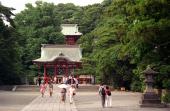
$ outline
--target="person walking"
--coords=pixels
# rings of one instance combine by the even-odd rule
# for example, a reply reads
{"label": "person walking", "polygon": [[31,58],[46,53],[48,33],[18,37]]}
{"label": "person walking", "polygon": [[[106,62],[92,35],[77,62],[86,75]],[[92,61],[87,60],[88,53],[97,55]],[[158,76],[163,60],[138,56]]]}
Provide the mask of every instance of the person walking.
{"label": "person walking", "polygon": [[76,94],[76,91],[74,85],[71,85],[70,89],[69,87],[69,96],[70,104],[74,103],[73,102],[73,98]]}
{"label": "person walking", "polygon": [[110,86],[106,86],[105,93],[106,91],[106,95],[105,106],[107,107],[111,107],[112,105],[112,104],[111,91],[109,87]]}
{"label": "person walking", "polygon": [[52,97],[53,91],[53,85],[51,81],[49,83],[49,91],[50,97]]}
{"label": "person walking", "polygon": [[61,95],[61,101],[65,103],[67,90],[65,89],[67,88],[62,88],[61,93],[60,91]]}
{"label": "person walking", "polygon": [[40,92],[42,95],[42,97],[44,97],[45,89],[46,89],[45,82],[43,82],[40,86]]}
{"label": "person walking", "polygon": [[106,95],[105,88],[103,84],[104,83],[100,84],[99,91],[98,91],[101,98],[101,102],[103,109],[105,106],[105,101]]}

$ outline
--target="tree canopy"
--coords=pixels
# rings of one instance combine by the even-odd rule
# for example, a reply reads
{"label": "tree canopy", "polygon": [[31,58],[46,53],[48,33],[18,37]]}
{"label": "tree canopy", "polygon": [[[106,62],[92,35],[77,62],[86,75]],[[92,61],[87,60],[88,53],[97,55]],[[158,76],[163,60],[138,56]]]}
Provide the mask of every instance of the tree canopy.
{"label": "tree canopy", "polygon": [[21,69],[20,59],[19,56],[19,51],[18,49],[19,47],[17,43],[18,35],[17,37],[16,30],[14,28],[15,26],[13,21],[11,17],[13,16],[12,10],[14,9],[10,8],[4,6],[0,4],[0,85],[3,84],[18,84],[19,82],[19,77],[18,77],[20,73]]}
{"label": "tree canopy", "polygon": [[[157,75],[157,81],[156,86],[161,86],[169,81],[169,74],[168,70],[170,60],[168,48],[170,44],[169,35],[170,33],[168,32],[170,24],[169,21],[169,1],[165,0],[162,1],[146,0],[141,1],[139,0],[134,1],[130,0],[115,0],[111,1],[107,0],[103,2],[102,12],[100,14],[100,18],[98,23],[96,27],[90,32],[81,37],[80,41],[81,45],[84,50],[85,57],[95,61],[95,65],[87,66],[94,67],[99,80],[108,83],[114,83],[114,85],[121,87],[127,84],[133,88],[136,87],[133,85],[141,85],[138,87],[142,88],[142,76],[141,72],[145,69],[147,65],[151,65],[153,69],[157,70],[161,74]],[[168,76],[168,79],[163,79],[164,75]],[[161,71],[163,70],[167,73]],[[111,80],[107,79],[110,78]]]}

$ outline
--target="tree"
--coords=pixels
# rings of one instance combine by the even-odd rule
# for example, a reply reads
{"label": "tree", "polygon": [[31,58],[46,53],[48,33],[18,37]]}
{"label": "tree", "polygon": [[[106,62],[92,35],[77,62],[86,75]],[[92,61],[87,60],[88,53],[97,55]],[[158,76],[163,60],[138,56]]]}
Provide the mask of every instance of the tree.
{"label": "tree", "polygon": [[20,13],[16,15],[15,19],[15,23],[17,28],[17,31],[20,36],[19,42],[21,55],[22,62],[24,69],[28,73],[32,73],[33,76],[37,71],[37,70],[34,65],[33,67],[32,60],[38,58],[40,54],[41,43],[42,44],[60,44],[64,43],[64,37],[61,33],[61,29],[60,24],[61,26],[61,19],[59,14],[58,16],[57,8],[53,3],[49,3],[38,1],[34,4],[36,4],[36,6],[34,6],[31,4],[26,4],[26,9]]}
{"label": "tree", "polygon": [[[85,34],[81,39],[83,40],[79,43],[82,43],[83,49],[85,49],[86,58],[93,58],[96,62],[96,75],[98,75],[100,79],[102,79],[107,83],[108,79],[105,78],[106,76],[111,75],[114,73],[121,76],[117,76],[117,78],[124,76],[129,72],[131,73],[128,78],[132,76],[132,82],[140,83],[142,82],[142,77],[141,73],[146,67],[149,64],[155,68],[156,70],[161,72],[163,66],[167,66],[169,63],[169,52],[168,48],[170,44],[169,35],[170,34],[168,31],[170,23],[169,20],[169,4],[170,4],[168,0],[159,1],[151,0],[142,0],[144,1],[136,0],[137,1],[131,0],[120,0],[116,1],[112,0],[113,1],[105,0],[102,5],[102,11],[100,14],[100,18],[98,23],[87,35]],[[161,75],[157,77],[161,80],[156,84],[159,85],[164,79]],[[120,64],[117,64],[117,61],[121,61],[124,65],[120,67]],[[124,64],[127,57],[129,62],[128,64]],[[127,69],[131,69],[127,72],[126,71]],[[142,88],[141,84],[138,87]],[[164,71],[168,73],[168,70]]]}
{"label": "tree", "polygon": [[[14,26],[15,28],[14,24],[13,19],[10,17],[14,15],[12,12],[13,9],[11,8],[6,7],[0,4],[0,53],[0,85],[5,84],[18,84],[20,82],[19,75],[21,71],[20,65],[21,66],[19,59],[19,54],[17,40],[17,36]],[[8,22],[8,26],[7,24]]]}

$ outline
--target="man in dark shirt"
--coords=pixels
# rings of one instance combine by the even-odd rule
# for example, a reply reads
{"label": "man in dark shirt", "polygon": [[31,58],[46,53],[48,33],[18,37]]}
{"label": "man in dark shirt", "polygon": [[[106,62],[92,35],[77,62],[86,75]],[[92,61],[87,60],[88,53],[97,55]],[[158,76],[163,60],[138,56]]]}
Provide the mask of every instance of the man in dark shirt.
{"label": "man in dark shirt", "polygon": [[103,84],[104,83],[100,84],[99,90],[99,94],[101,97],[102,106],[104,109],[105,105],[105,99],[106,97],[105,88]]}

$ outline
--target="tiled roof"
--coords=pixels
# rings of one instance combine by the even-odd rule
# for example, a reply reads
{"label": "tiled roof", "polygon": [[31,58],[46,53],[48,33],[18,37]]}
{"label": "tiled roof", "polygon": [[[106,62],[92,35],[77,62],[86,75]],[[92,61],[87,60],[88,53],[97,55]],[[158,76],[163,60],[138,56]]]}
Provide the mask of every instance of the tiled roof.
{"label": "tiled roof", "polygon": [[61,25],[62,31],[60,31],[64,34],[62,35],[81,35],[83,34],[78,31],[78,27],[77,24],[63,24]]}
{"label": "tiled roof", "polygon": [[57,45],[43,44],[41,48],[41,57],[38,59],[32,61],[35,62],[52,62],[56,60],[57,59],[63,58],[69,61],[76,62],[80,62],[80,61],[82,57],[81,49],[80,49],[79,45]]}

